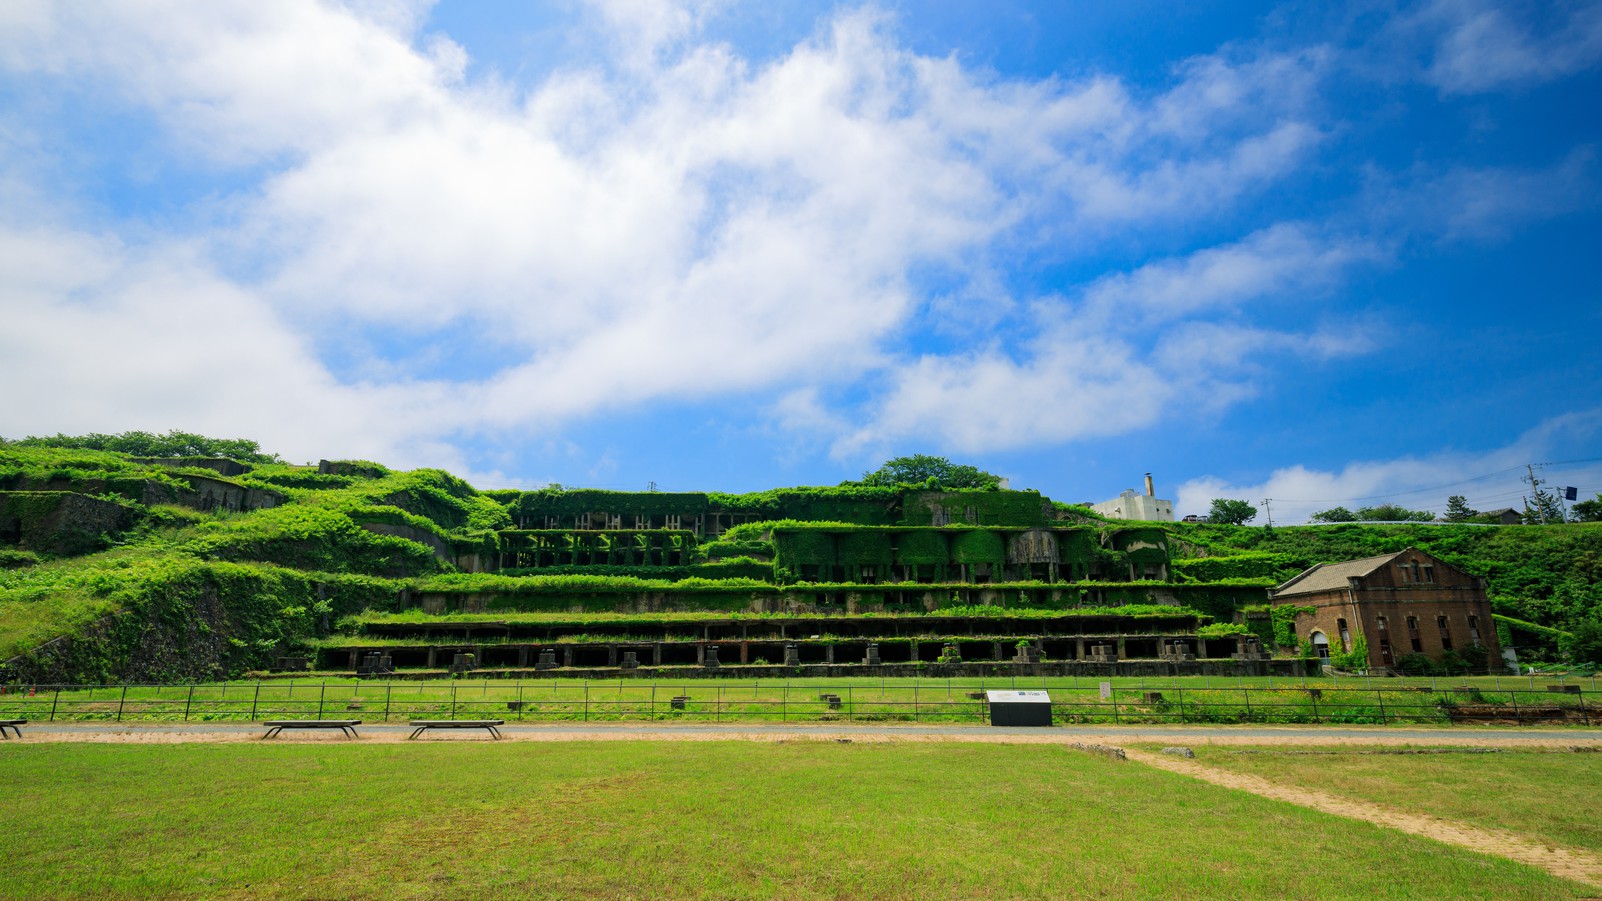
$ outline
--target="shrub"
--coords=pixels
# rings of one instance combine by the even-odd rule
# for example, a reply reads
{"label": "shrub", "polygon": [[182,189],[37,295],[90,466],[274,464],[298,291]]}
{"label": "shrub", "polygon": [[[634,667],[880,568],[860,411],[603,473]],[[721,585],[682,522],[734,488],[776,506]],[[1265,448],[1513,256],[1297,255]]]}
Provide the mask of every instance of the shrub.
{"label": "shrub", "polygon": [[1439,671],[1436,662],[1422,653],[1414,652],[1403,656],[1396,661],[1394,668],[1404,676],[1419,676],[1434,675]]}

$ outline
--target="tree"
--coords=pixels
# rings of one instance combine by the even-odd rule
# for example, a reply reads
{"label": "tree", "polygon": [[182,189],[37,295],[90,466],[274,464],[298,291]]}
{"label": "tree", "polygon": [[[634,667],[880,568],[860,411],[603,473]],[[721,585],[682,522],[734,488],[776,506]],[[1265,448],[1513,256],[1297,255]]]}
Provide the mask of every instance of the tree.
{"label": "tree", "polygon": [[1570,509],[1576,522],[1602,522],[1602,493],[1599,493],[1596,499],[1575,503]]}
{"label": "tree", "polygon": [[1435,513],[1428,511],[1419,511],[1409,510],[1394,503],[1369,507],[1360,507],[1356,512],[1357,518],[1364,521],[1393,522],[1404,522],[1408,521],[1427,522],[1435,520]]}
{"label": "tree", "polygon": [[1463,496],[1455,495],[1448,498],[1446,511],[1444,519],[1449,522],[1459,523],[1470,521],[1481,513],[1470,507]]}
{"label": "tree", "polygon": [[886,462],[877,470],[865,473],[859,481],[842,484],[872,487],[901,487],[912,486],[939,489],[973,489],[996,490],[1000,487],[1001,477],[969,465],[954,464],[946,458],[919,454],[894,458]]}
{"label": "tree", "polygon": [[1357,520],[1357,516],[1347,508],[1338,506],[1329,510],[1315,512],[1310,517],[1311,521],[1329,523],[1353,522]]}
{"label": "tree", "polygon": [[1525,524],[1552,524],[1565,522],[1566,518],[1561,504],[1556,494],[1537,487],[1526,500],[1523,518]]}
{"label": "tree", "polygon": [[226,457],[249,463],[274,463],[283,461],[277,455],[262,453],[257,442],[246,439],[220,439],[174,430],[162,435],[141,431],[131,431],[113,435],[94,433],[82,436],[57,435],[44,437],[32,436],[16,441],[16,445],[60,448],[102,450],[147,457]]}
{"label": "tree", "polygon": [[1573,629],[1572,636],[1565,643],[1566,649],[1576,663],[1585,663],[1602,664],[1602,620],[1592,619],[1581,623]]}
{"label": "tree", "polygon": [[1243,525],[1254,519],[1257,512],[1255,506],[1244,500],[1218,498],[1212,501],[1209,516],[1209,522],[1221,524]]}

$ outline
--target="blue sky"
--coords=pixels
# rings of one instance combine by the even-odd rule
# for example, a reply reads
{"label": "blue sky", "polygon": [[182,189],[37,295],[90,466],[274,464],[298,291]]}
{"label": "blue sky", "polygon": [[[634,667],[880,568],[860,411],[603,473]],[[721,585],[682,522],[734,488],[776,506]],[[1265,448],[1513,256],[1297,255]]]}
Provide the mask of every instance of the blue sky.
{"label": "blue sky", "polygon": [[1452,492],[1485,509],[1518,504],[1525,463],[1555,484],[1602,491],[1602,213],[1602,3],[1241,4],[565,2],[15,2],[0,7],[0,435],[175,428],[251,438],[295,461],[345,456],[448,468],[482,485],[745,490],[850,479],[891,455],[929,452],[976,464],[1065,501],[1106,500],[1151,472],[1182,513],[1204,511],[1211,497],[1272,498],[1275,521],[1382,500],[1438,511]]}

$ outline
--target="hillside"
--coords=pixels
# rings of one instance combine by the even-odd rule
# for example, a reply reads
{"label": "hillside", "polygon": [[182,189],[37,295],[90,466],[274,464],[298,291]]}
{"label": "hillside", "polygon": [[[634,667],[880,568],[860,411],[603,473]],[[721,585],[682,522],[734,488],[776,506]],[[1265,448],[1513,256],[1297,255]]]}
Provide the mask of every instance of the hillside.
{"label": "hillside", "polygon": [[1602,531],[1595,526],[1509,527],[1347,525],[1273,529],[1106,521],[1027,491],[936,491],[879,487],[793,488],[744,495],[557,490],[481,492],[442,470],[397,471],[359,460],[295,467],[258,452],[251,442],[143,442],[134,454],[115,449],[118,435],[0,446],[0,681],[95,682],[226,678],[305,658],[314,667],[341,669],[370,654],[394,655],[397,666],[438,672],[463,649],[507,670],[532,667],[536,644],[562,645],[563,666],[615,667],[638,652],[643,666],[706,666],[706,648],[739,637],[739,664],[834,665],[838,655],[884,654],[885,664],[918,667],[984,659],[1084,659],[1087,641],[1155,660],[1170,638],[1225,659],[1248,628],[1236,614],[1263,603],[1267,587],[1309,565],[1419,546],[1489,580],[1497,611],[1527,623],[1517,640],[1525,657],[1557,656],[1564,633],[1602,614]]}

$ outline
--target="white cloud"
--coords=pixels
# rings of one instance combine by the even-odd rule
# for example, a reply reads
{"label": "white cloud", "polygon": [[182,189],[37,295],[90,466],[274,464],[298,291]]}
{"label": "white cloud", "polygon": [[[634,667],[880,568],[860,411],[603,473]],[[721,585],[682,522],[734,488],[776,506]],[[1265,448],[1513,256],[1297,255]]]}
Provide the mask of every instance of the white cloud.
{"label": "white cloud", "polygon": [[1549,81],[1591,68],[1602,59],[1602,3],[1495,3],[1488,0],[1436,0],[1411,19],[1408,25],[1437,35],[1433,55],[1425,74],[1427,79],[1447,94],[1470,94]]}
{"label": "white cloud", "polygon": [[[1299,465],[1277,469],[1263,483],[1235,484],[1213,476],[1192,479],[1178,487],[1177,514],[1205,514],[1214,498],[1246,499],[1255,504],[1269,498],[1275,524],[1305,523],[1313,513],[1341,505],[1351,509],[1392,503],[1408,509],[1444,513],[1448,496],[1461,495],[1476,509],[1524,508],[1522,499],[1530,490],[1522,481],[1527,465],[1595,446],[1595,439],[1602,430],[1602,408],[1550,418],[1504,447],[1481,453],[1443,451],[1419,457],[1349,463],[1337,471],[1314,469]],[[1573,463],[1558,461],[1535,472],[1551,489],[1572,485],[1581,489],[1582,500],[1602,490],[1602,464],[1592,459]],[[1261,524],[1267,518],[1260,512],[1253,524]]]}
{"label": "white cloud", "polygon": [[[67,365],[84,376],[45,396],[72,399],[58,420],[103,430],[115,422],[152,423],[186,410],[299,449],[312,431],[398,458],[473,430],[555,429],[577,417],[668,399],[773,389],[797,397],[892,366],[903,331],[925,307],[908,274],[934,264],[979,287],[951,292],[999,304],[987,255],[997,245],[1073,239],[1084,247],[1144,223],[1207,219],[1296,169],[1322,138],[1307,109],[1324,64],[1323,52],[1187,60],[1169,90],[1146,95],[1105,74],[1079,80],[1007,81],[903,49],[881,16],[846,11],[774,63],[753,67],[727,47],[698,42],[699,27],[717,4],[601,3],[595,8],[615,39],[620,66],[559,72],[526,90],[464,82],[465,52],[442,35],[421,34],[420,3],[179,3],[148,1],[14,6],[0,44],[0,63],[15,73],[93,86],[130,108],[153,111],[194,159],[267,172],[259,184],[220,201],[232,226],[189,241],[160,238],[109,253],[72,251],[116,275],[76,281],[68,292],[104,306],[107,316],[88,322],[48,291],[29,300],[29,334],[87,329],[79,348],[41,339],[10,362],[19,369]],[[892,375],[886,413],[859,440],[920,428],[955,404],[976,409],[975,426],[940,431],[963,447],[1110,433],[1148,422],[1175,393],[1173,372],[1100,329],[1028,345],[1018,360],[997,349],[916,360]],[[1195,302],[1194,313],[1310,280],[1287,267],[1338,270],[1348,250],[1275,231],[1100,290],[1141,294],[1150,309]],[[483,379],[340,382],[320,360],[353,321],[410,333],[415,345],[444,327],[473,322],[515,359]],[[119,333],[146,340],[203,309],[206,322],[170,335],[203,348],[195,360],[112,352]],[[89,239],[30,229],[20,208],[5,240],[70,247]],[[84,391],[115,373],[123,387],[101,400]],[[1180,302],[1181,282],[1201,287],[1196,299]],[[405,371],[406,357],[365,372]],[[15,422],[51,422],[43,407]]]}
{"label": "white cloud", "polygon": [[[1283,222],[1236,242],[1146,264],[1132,272],[1105,276],[1090,283],[1077,297],[1042,299],[1010,323],[1027,337],[959,353],[923,356],[891,364],[881,396],[873,402],[862,425],[844,434],[833,447],[836,456],[853,456],[903,438],[922,438],[969,453],[1122,434],[1185,415],[1210,415],[1258,394],[1257,382],[1270,365],[1292,357],[1316,362],[1373,351],[1372,330],[1341,321],[1325,321],[1316,301],[1342,283],[1351,268],[1387,261],[1390,253],[1368,241],[1316,234],[1301,224]],[[1244,315],[1254,303],[1284,305],[1304,311],[1305,327],[1295,330],[1264,328]]]}

